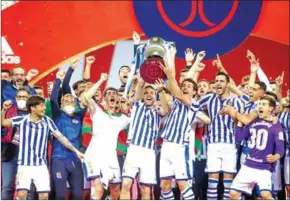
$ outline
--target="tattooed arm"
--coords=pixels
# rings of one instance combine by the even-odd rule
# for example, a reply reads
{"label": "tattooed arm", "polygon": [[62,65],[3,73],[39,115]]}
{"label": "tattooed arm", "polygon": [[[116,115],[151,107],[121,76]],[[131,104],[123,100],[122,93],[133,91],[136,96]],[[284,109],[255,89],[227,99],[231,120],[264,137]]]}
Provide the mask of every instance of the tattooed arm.
{"label": "tattooed arm", "polygon": [[53,136],[63,145],[68,149],[72,151],[73,152],[75,152],[80,159],[85,157],[84,156],[84,155],[74,147],[68,139],[58,131],[57,131],[53,133]]}

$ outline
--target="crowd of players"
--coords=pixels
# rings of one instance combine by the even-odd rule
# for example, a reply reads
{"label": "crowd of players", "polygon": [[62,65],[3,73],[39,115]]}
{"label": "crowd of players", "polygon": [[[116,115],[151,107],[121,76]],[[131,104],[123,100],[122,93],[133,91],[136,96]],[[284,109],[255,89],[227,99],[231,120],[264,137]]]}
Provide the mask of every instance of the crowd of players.
{"label": "crowd of players", "polygon": [[[273,81],[269,81],[254,54],[248,50],[247,55],[249,62],[249,75],[245,76],[238,87],[225,70],[219,57],[212,62],[218,71],[213,81],[198,78],[205,67],[202,61],[205,56],[205,51],[194,54],[190,48],[185,51],[186,67],[180,73],[179,81],[176,81],[175,62],[176,48],[170,48],[170,56],[165,64],[159,64],[167,77],[166,81],[158,79],[154,85],[144,82],[137,72],[133,79],[132,85],[128,94],[124,94],[124,87],[127,83],[131,68],[125,65],[120,68],[119,77],[122,85],[119,89],[108,87],[102,92],[100,86],[105,83],[108,77],[107,73],[102,73],[100,79],[95,83],[90,83],[90,66],[96,59],[92,56],[87,57],[83,79],[74,83],[72,91],[69,82],[78,62],[75,58],[71,63],[71,67],[66,71],[59,71],[54,82],[49,85],[49,97],[45,98],[43,88],[38,86],[29,86],[28,81],[37,74],[37,70],[31,70],[26,77],[24,68],[17,66],[10,71],[2,69],[1,76],[1,97],[2,113],[1,124],[2,178],[1,199],[8,199],[69,199],[132,199],[134,191],[132,186],[137,183],[138,199],[209,199],[270,199],[277,198],[278,192],[283,191],[283,196],[290,196],[289,153],[289,137],[290,133],[289,112],[289,90],[286,97],[282,97],[283,74]],[[136,48],[140,42],[140,37],[134,32],[133,37]]]}

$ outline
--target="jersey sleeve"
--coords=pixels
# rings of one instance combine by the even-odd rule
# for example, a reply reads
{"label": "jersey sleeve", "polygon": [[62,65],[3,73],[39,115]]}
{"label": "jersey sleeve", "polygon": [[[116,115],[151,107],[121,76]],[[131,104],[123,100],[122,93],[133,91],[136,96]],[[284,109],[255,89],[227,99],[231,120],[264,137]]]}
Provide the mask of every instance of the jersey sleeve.
{"label": "jersey sleeve", "polygon": [[205,96],[199,101],[200,108],[201,107],[207,106],[208,103],[210,99],[213,95],[214,94],[209,94]]}
{"label": "jersey sleeve", "polygon": [[240,142],[246,139],[250,136],[249,126],[241,127],[236,126],[235,129],[235,138],[236,142]]}
{"label": "jersey sleeve", "polygon": [[18,116],[14,117],[10,119],[11,121],[11,127],[18,127],[23,120],[25,116]]}
{"label": "jersey sleeve", "polygon": [[243,113],[244,111],[244,105],[241,99],[239,98],[235,98],[234,101],[234,106],[239,113]]}
{"label": "jersey sleeve", "polygon": [[245,105],[249,103],[249,96],[247,94],[243,94],[239,97],[243,104]]}
{"label": "jersey sleeve", "polygon": [[53,121],[53,120],[46,116],[45,119],[46,123],[48,124],[48,128],[51,135],[57,132],[59,132],[58,129]]}
{"label": "jersey sleeve", "polygon": [[283,129],[280,123],[278,123],[275,128],[275,132],[274,130],[275,136],[275,152],[276,154],[280,154],[281,158],[284,155],[285,151],[284,136]]}

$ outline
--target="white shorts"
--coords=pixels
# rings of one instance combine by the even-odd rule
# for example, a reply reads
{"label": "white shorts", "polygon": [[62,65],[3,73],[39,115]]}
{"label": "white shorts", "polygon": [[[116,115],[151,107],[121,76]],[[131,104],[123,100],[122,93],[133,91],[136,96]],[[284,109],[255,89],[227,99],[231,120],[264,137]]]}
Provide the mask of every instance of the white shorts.
{"label": "white shorts", "polygon": [[153,185],[157,183],[156,178],[156,159],[155,150],[152,150],[142,147],[131,144],[128,149],[128,150],[124,164],[124,166],[122,176],[124,178],[130,178],[134,180],[137,174],[138,172],[139,174],[139,181],[142,186],[142,184]]}
{"label": "white shorts", "polygon": [[208,144],[207,151],[207,163],[206,170],[204,170],[208,173],[217,173],[222,172],[231,174],[235,174],[237,171],[236,165],[237,163],[237,150],[235,145],[233,144],[215,143],[211,143],[213,144]]}
{"label": "white shorts", "polygon": [[[84,163],[84,171],[86,176],[86,180],[90,181],[91,180],[99,178],[103,184],[103,186],[106,190],[108,188],[108,184],[111,183],[117,184],[121,184],[121,171],[119,166],[110,167],[109,165],[104,165],[101,160],[90,160],[86,159]],[[117,159],[117,153],[116,155],[116,161]]]}
{"label": "white shorts", "polygon": [[290,167],[289,169],[290,165],[290,153],[288,152],[290,152],[287,148],[285,155],[284,162],[284,172],[285,184],[286,186],[290,186],[290,169],[289,171]]}
{"label": "white shorts", "polygon": [[[275,165],[275,168],[273,172],[272,173],[272,186],[274,191],[277,192],[281,191],[283,190],[281,176],[281,165],[280,160],[278,160]],[[288,167],[289,169],[289,166]]]}
{"label": "white shorts", "polygon": [[189,158],[189,153],[188,146],[178,144],[166,141],[164,141],[162,147],[161,151],[160,164],[160,179],[166,179],[175,178],[177,182],[178,181],[183,180],[190,180],[192,179],[192,175],[190,171]]}
{"label": "white shorts", "polygon": [[270,191],[271,193],[272,188],[272,184],[271,177],[272,173],[270,171],[251,168],[244,165],[242,165],[240,170],[234,180],[230,188],[231,190],[240,192],[251,196],[252,195],[252,191],[256,183],[259,187],[261,192],[262,191]]}
{"label": "white shorts", "polygon": [[32,180],[34,184],[38,193],[46,193],[50,192],[50,178],[48,169],[46,165],[38,166],[25,166],[19,165],[18,167],[16,180],[17,179],[16,189],[19,191],[20,190],[25,190],[30,191],[31,184]]}

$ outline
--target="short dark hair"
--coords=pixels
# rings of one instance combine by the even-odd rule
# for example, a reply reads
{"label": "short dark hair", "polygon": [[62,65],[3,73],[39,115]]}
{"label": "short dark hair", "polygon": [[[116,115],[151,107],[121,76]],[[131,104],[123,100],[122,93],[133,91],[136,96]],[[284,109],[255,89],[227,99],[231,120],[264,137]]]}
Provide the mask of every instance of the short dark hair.
{"label": "short dark hair", "polygon": [[265,83],[261,81],[255,81],[255,84],[259,85],[260,88],[265,92],[267,89],[267,87]]}
{"label": "short dark hair", "polygon": [[118,92],[122,93],[126,90],[124,89],[126,88],[122,87],[118,89]]}
{"label": "short dark hair", "polygon": [[28,98],[26,102],[26,108],[27,108],[29,113],[31,113],[31,107],[34,107],[41,104],[41,103],[45,103],[45,99],[39,96],[32,96]]}
{"label": "short dark hair", "polygon": [[156,93],[156,89],[151,85],[148,85],[143,88],[145,89],[149,88],[155,91]]}
{"label": "short dark hair", "polygon": [[3,69],[2,68],[1,73],[8,73],[9,75],[10,76],[11,76],[11,72],[7,69]]}
{"label": "short dark hair", "polygon": [[72,87],[73,87],[73,90],[76,90],[80,84],[84,84],[88,83],[84,80],[80,80],[76,82],[75,82]]}
{"label": "short dark hair", "polygon": [[216,74],[216,78],[218,76],[222,76],[220,75],[225,76],[227,82],[230,82],[230,78],[229,75],[223,72],[219,72]]}
{"label": "short dark hair", "polygon": [[13,75],[14,70],[18,68],[20,68],[24,70],[25,71],[24,67],[20,66],[17,66],[13,67],[13,69],[11,71],[12,76]]}
{"label": "short dark hair", "polygon": [[265,92],[265,96],[269,96],[273,98],[271,99],[274,99],[276,102],[278,99],[277,95],[273,92],[267,91]]}
{"label": "short dark hair", "polygon": [[110,91],[116,91],[114,92],[118,93],[118,90],[116,88],[112,87],[107,87],[109,88],[106,88],[104,92],[104,96],[106,96],[107,92]]}
{"label": "short dark hair", "polygon": [[120,74],[121,69],[124,68],[129,68],[131,72],[131,67],[127,65],[122,65],[119,70],[118,74]]}
{"label": "short dark hair", "polygon": [[18,92],[23,91],[25,91],[30,97],[31,93],[30,90],[26,87],[20,87],[19,89],[18,87],[17,93],[18,95]]}
{"label": "short dark hair", "polygon": [[39,89],[44,90],[43,87],[39,86],[34,86],[34,89]]}
{"label": "short dark hair", "polygon": [[181,84],[181,87],[184,83],[185,82],[189,82],[193,84],[193,89],[197,91],[198,89],[198,85],[197,84],[194,80],[190,78],[187,78],[183,80]]}
{"label": "short dark hair", "polygon": [[272,107],[276,108],[275,107],[276,105],[276,101],[272,98],[268,96],[264,96],[259,99],[261,100],[267,100],[269,102],[269,106]]}

